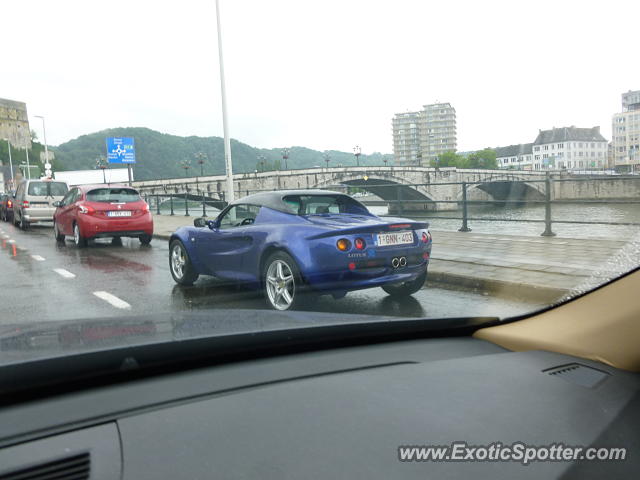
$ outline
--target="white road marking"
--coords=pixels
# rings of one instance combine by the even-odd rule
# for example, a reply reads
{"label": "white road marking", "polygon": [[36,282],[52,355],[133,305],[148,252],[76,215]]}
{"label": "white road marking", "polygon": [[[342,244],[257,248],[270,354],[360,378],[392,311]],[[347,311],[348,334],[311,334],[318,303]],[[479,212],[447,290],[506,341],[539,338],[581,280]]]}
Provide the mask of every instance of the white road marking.
{"label": "white road marking", "polygon": [[67,270],[60,268],[56,268],[52,270],[65,278],[74,278],[77,276]]}
{"label": "white road marking", "polygon": [[130,309],[131,305],[130,304],[106,291],[96,291],[92,293],[97,297],[107,302],[113,306],[117,308],[124,309]]}
{"label": "white road marking", "polygon": [[39,255],[31,255],[31,258],[37,261],[44,261],[45,259],[45,258]]}

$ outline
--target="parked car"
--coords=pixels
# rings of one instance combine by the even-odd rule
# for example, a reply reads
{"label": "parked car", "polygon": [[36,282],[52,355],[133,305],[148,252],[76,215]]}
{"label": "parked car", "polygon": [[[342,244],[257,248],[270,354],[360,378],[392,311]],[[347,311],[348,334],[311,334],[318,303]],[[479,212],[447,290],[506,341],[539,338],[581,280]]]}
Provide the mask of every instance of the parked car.
{"label": "parked car", "polygon": [[305,291],[329,293],[338,299],[349,291],[381,286],[390,295],[401,297],[416,293],[425,284],[432,243],[427,223],[400,218],[382,219],[371,213],[361,203],[346,195],[330,191],[299,190],[261,193],[248,196],[233,203],[222,211],[215,221],[196,220],[193,227],[183,227],[170,236],[170,272],[177,283],[189,286],[202,274],[248,283],[263,289],[268,303],[273,309],[286,310],[300,303]]}
{"label": "parked car", "polygon": [[15,199],[13,203],[13,220],[14,224],[19,225],[22,229],[26,229],[33,223],[52,222],[55,209],[54,203],[62,199],[69,189],[66,182],[43,179],[43,180],[28,179],[21,182],[17,187]]}
{"label": "parked car", "polygon": [[5,194],[0,195],[0,219],[3,221],[8,222],[13,219],[13,203],[15,200],[15,192],[3,193]]}
{"label": "parked car", "polygon": [[72,236],[75,244],[80,247],[86,246],[89,239],[108,237],[116,238],[125,237],[137,237],[142,244],[149,244],[153,234],[153,219],[148,205],[140,196],[137,190],[125,185],[101,185],[74,186],[62,200],[55,203],[56,209],[54,216],[54,235],[57,241],[62,242],[66,236]]}

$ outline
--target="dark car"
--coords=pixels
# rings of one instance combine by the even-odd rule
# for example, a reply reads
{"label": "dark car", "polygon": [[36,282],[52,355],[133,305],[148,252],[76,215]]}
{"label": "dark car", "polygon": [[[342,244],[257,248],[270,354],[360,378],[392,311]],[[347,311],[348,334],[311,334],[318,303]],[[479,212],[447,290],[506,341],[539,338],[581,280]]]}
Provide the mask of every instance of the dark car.
{"label": "dark car", "polygon": [[350,291],[381,286],[388,294],[399,297],[411,295],[421,289],[425,283],[432,243],[427,223],[400,218],[381,218],[369,212],[365,206],[347,195],[330,191],[294,190],[253,194],[237,201],[223,210],[215,221],[196,220],[197,227],[181,227],[170,238],[170,270],[175,281],[180,284],[191,284],[202,274],[258,286],[263,289],[269,305],[277,310],[285,310],[301,302],[300,291],[313,291],[332,294],[338,299]]}
{"label": "dark car", "polygon": [[2,221],[9,222],[13,220],[13,204],[15,200],[15,195],[13,191],[9,193],[5,193],[0,195],[0,218]]}

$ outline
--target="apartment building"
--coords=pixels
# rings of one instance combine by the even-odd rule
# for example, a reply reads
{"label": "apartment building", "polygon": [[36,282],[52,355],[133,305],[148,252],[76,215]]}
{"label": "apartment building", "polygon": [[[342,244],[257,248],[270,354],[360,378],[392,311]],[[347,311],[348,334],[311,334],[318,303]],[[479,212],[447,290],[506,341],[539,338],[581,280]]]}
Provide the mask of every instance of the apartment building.
{"label": "apartment building", "polygon": [[640,171],[640,90],[635,91],[630,91],[622,94],[622,112],[613,115],[612,126],[612,159],[614,168],[622,172],[633,172]]}
{"label": "apartment building", "polygon": [[532,143],[512,145],[505,147],[499,147],[495,149],[498,168],[530,170],[532,169],[533,161],[533,154],[532,156],[533,146]]}
{"label": "apartment building", "polygon": [[448,151],[456,151],[457,147],[456,112],[449,102],[423,105],[423,109],[419,111],[396,114],[392,121],[394,149],[394,160],[397,165],[418,165],[429,166],[441,154]]}

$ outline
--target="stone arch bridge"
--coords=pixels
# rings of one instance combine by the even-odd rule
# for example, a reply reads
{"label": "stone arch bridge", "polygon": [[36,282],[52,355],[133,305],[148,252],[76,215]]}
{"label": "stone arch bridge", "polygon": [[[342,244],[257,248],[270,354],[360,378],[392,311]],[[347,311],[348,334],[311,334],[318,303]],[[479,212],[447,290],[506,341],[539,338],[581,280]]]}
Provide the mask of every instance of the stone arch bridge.
{"label": "stone arch bridge", "polygon": [[[234,192],[236,198],[261,191],[269,191],[287,189],[329,189],[345,191],[351,186],[376,195],[382,204],[388,203],[391,211],[420,211],[456,209],[462,200],[464,189],[468,200],[514,203],[545,199],[546,172],[499,170],[380,166],[376,167],[355,167],[321,168],[234,174]],[[550,194],[552,199],[595,198],[617,198],[640,197],[640,181],[620,183],[620,177],[584,178],[576,185],[565,172],[550,172],[549,178],[551,182]],[[214,176],[138,181],[132,184],[147,195],[180,196],[187,195],[196,199],[205,197],[208,204],[224,205],[226,185],[226,176]]]}

